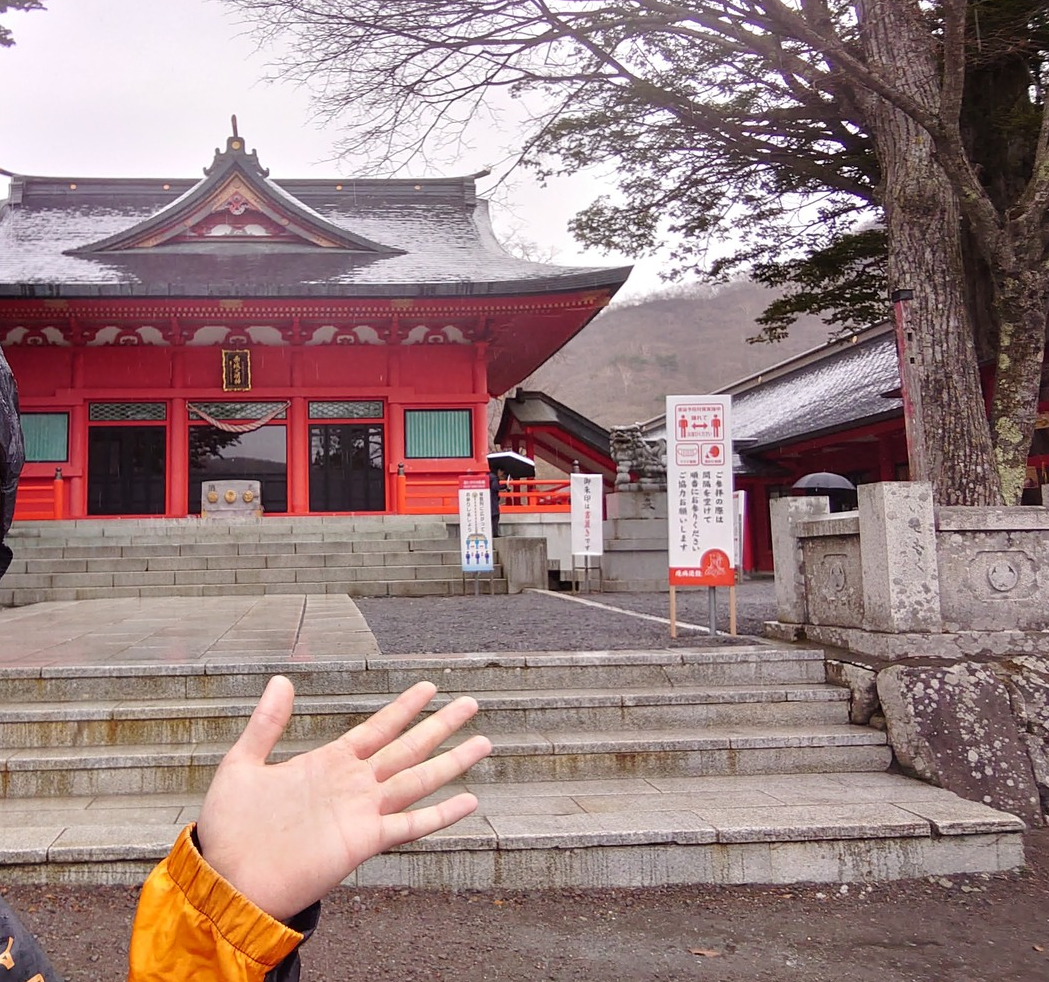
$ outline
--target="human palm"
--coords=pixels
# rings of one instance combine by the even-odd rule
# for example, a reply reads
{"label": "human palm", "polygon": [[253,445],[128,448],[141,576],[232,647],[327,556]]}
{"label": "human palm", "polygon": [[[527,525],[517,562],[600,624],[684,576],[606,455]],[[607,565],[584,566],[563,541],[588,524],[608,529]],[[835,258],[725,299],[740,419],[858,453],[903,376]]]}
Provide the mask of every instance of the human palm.
{"label": "human palm", "polygon": [[477,712],[477,702],[469,697],[457,698],[406,732],[402,732],[434,696],[437,688],[428,682],[417,683],[363,723],[325,745],[281,763],[265,764],[291,717],[294,689],[287,677],[275,676],[268,684],[242,735],[220,764],[202,806],[197,832],[203,858],[252,902],[278,920],[286,920],[322,897],[365,860],[395,845],[417,839],[463,818],[476,808],[477,799],[467,792],[410,812],[409,807],[451,781],[489,753],[492,746],[485,737],[476,736],[433,758],[428,755]]}

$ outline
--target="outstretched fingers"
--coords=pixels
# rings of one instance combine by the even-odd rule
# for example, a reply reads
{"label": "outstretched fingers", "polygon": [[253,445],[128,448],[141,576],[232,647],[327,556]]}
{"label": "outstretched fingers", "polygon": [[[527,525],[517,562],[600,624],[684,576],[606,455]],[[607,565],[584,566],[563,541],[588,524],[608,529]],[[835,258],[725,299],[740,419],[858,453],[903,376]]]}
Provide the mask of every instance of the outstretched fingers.
{"label": "outstretched fingers", "polygon": [[412,811],[402,811],[384,816],[382,820],[382,831],[383,849],[413,841],[451,825],[472,813],[477,808],[477,798],[471,793],[461,793],[437,804]]}
{"label": "outstretched fingers", "polygon": [[366,720],[346,733],[342,739],[348,742],[359,759],[368,759],[396,739],[431,700],[438,689],[432,682],[424,681],[415,684]]}
{"label": "outstretched fingers", "polygon": [[477,701],[470,697],[461,697],[454,700],[419,723],[410,730],[374,754],[370,761],[376,780],[382,782],[404,770],[422,762],[426,758],[478,712]]}
{"label": "outstretched fingers", "polygon": [[382,784],[382,813],[387,816],[399,812],[431,794],[457,778],[491,752],[491,742],[485,736],[474,736],[437,756],[395,773]]}

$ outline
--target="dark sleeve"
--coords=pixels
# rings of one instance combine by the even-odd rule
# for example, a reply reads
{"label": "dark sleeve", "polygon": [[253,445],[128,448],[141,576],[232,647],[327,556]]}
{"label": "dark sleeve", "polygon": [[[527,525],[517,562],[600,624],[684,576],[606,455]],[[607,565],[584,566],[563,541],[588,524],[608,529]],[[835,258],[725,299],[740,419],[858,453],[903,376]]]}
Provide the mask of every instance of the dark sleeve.
{"label": "dark sleeve", "polygon": [[[265,976],[266,982],[299,982],[301,967],[298,948],[295,950]],[[319,922],[321,905],[318,901],[286,923],[288,927],[303,934],[303,944],[310,937],[315,930]]]}
{"label": "dark sleeve", "polygon": [[18,479],[24,463],[25,451],[20,421],[17,388],[6,360],[0,351],[0,541],[6,535],[13,517]]}
{"label": "dark sleeve", "polygon": [[0,896],[0,966],[3,970],[0,975],[4,982],[27,982],[32,979],[41,978],[46,982],[62,982],[61,977],[56,973],[34,937],[24,926],[7,903]]}

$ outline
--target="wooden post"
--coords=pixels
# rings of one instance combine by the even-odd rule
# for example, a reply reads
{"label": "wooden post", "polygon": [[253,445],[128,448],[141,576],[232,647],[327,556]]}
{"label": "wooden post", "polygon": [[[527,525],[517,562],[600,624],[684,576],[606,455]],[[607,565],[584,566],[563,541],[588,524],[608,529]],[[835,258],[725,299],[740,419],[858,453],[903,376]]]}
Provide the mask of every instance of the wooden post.
{"label": "wooden post", "polygon": [[407,514],[407,482],[404,463],[399,463],[395,480],[395,514]]}
{"label": "wooden post", "polygon": [[730,614],[730,622],[729,631],[730,635],[735,636],[737,632],[736,590],[736,585],[729,586]]}
{"label": "wooden post", "polygon": [[64,482],[61,468],[56,468],[55,472],[53,490],[53,515],[56,520],[64,518],[65,508],[65,495]]}
{"label": "wooden post", "polygon": [[669,588],[670,618],[670,635],[672,639],[676,639],[677,635],[676,593],[676,587],[672,584]]}

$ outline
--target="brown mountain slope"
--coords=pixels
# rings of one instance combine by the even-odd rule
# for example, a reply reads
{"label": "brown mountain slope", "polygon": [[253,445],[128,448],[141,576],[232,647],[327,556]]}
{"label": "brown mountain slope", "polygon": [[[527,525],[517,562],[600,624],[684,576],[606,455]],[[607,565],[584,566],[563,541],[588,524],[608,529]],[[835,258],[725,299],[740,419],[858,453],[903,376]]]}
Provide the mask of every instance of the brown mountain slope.
{"label": "brown mountain slope", "polygon": [[602,425],[619,425],[647,419],[663,411],[665,394],[707,393],[827,341],[829,328],[816,317],[806,318],[793,327],[789,340],[774,344],[747,344],[745,339],[759,331],[755,321],[775,294],[750,282],[737,282],[714,291],[703,287],[669,290],[635,302],[611,305],[520,387],[541,390]]}

